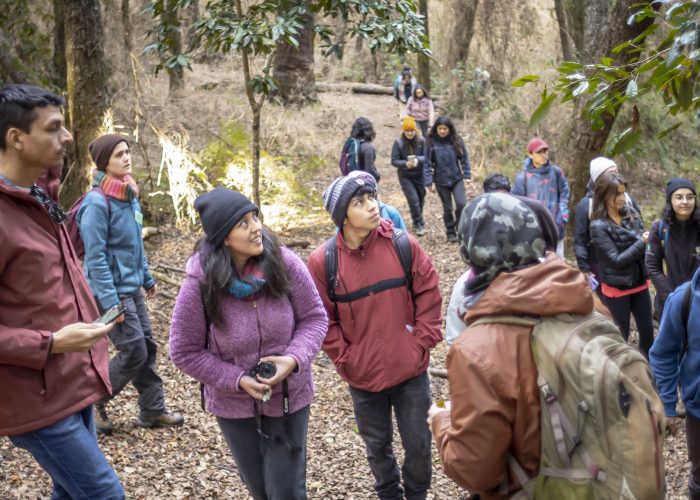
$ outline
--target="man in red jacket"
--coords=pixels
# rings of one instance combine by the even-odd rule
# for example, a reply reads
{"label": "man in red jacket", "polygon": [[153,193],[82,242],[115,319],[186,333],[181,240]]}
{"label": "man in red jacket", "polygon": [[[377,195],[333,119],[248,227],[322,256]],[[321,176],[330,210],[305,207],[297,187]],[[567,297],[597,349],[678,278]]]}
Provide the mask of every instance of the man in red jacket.
{"label": "man in red jacket", "polygon": [[[412,284],[408,282],[392,237],[394,232],[392,222],[380,219],[374,178],[365,172],[355,170],[349,176],[336,179],[324,193],[324,204],[339,230],[335,238],[337,265],[334,290],[335,302],[330,299],[326,269],[326,245],[317,248],[309,257],[308,266],[328,314],[329,330],[322,347],[334,363],[339,374],[349,385],[358,429],[366,445],[369,464],[375,478],[375,491],[380,498],[403,499],[424,499],[431,483],[431,436],[426,421],[430,400],[428,375],[429,352],[441,339],[441,297],[438,286],[438,275],[429,257],[414,238],[409,236]],[[405,459],[400,474],[392,447],[392,409],[395,416],[405,452]]]}
{"label": "man in red jacket", "polygon": [[124,492],[118,478],[98,447],[91,404],[110,393],[106,334],[111,330],[111,325],[94,324],[99,312],[75,256],[65,225],[66,215],[53,199],[34,184],[44,169],[61,166],[66,148],[73,138],[65,128],[61,111],[62,99],[43,89],[26,85],[8,85],[0,89],[0,436],[8,436],[15,446],[28,450],[52,478],[54,487],[52,498],[85,498],[124,499]]}

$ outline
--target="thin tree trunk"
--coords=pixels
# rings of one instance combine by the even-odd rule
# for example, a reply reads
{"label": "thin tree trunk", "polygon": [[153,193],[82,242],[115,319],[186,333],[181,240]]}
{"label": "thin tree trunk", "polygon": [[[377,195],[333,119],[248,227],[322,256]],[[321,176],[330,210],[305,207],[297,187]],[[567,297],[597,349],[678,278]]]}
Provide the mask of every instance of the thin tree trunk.
{"label": "thin tree trunk", "polygon": [[54,27],[54,33],[53,72],[53,81],[56,86],[61,89],[66,89],[66,65],[65,42],[65,17],[63,4],[63,0],[53,0]]}
{"label": "thin tree trunk", "polygon": [[[278,88],[278,95],[285,105],[292,104],[303,106],[318,101],[315,89],[314,62],[314,19],[312,11],[307,11],[303,18],[303,26],[299,38],[299,46],[295,47],[283,41],[277,43],[273,72],[275,82]],[[281,3],[280,9],[286,8],[286,4]]]}
{"label": "thin tree trunk", "polygon": [[[259,207],[261,207],[260,198],[260,174],[261,122],[261,110],[264,103],[264,94],[257,103],[251,85],[252,77],[250,68],[249,53],[245,48],[241,50],[246,94],[253,116],[252,130],[253,134],[252,155],[253,201]],[[236,0],[235,3],[237,13],[239,17],[243,17],[242,0]]]}
{"label": "thin tree trunk", "polygon": [[[426,88],[429,94],[431,87],[430,62],[429,57],[419,54],[418,57],[418,81]],[[425,38],[429,40],[429,19],[428,14],[429,10],[428,5],[428,0],[419,0],[419,13],[425,16],[424,25]]]}
{"label": "thin tree trunk", "polygon": [[569,29],[565,4],[564,0],[554,0],[555,10],[557,20],[559,28],[559,32],[561,41],[563,60],[568,61],[573,61],[573,54],[571,38],[569,33]]}
{"label": "thin tree trunk", "polygon": [[15,54],[4,32],[0,27],[0,83],[26,83],[30,81],[28,68],[26,68]]}
{"label": "thin tree trunk", "polygon": [[132,26],[130,14],[130,0],[122,0],[121,5],[121,17],[123,28],[123,39],[124,49],[126,53],[126,65],[130,66],[130,55],[133,50],[132,35],[133,28]]}
{"label": "thin tree trunk", "polygon": [[69,124],[74,138],[71,158],[72,164],[65,178],[60,195],[63,206],[71,206],[74,201],[88,187],[91,164],[88,148],[89,142],[97,136],[107,107],[106,84],[103,43],[104,39],[99,0],[66,0],[64,4],[66,48],[65,49]]}
{"label": "thin tree trunk", "polygon": [[[568,152],[568,174],[571,186],[571,199],[572,207],[585,195],[586,187],[590,176],[589,171],[590,160],[596,156],[600,155],[606,143],[620,108],[619,103],[615,108],[613,114],[604,114],[603,119],[603,127],[597,130],[591,130],[591,122],[581,117],[581,112],[587,101],[579,98],[575,106],[575,113],[569,127],[571,133],[567,134],[568,142],[562,149]],[[638,55],[625,50],[617,54],[611,54],[611,49],[625,41],[634,38],[642,32],[654,21],[650,18],[630,26],[627,22],[632,6],[640,2],[636,0],[619,0],[615,6],[614,11],[604,21],[605,31],[595,35],[596,40],[585,40],[584,46],[589,47],[588,56],[594,59],[606,54],[620,64],[628,62]],[[614,83],[620,89],[625,89],[629,81],[625,79]],[[592,50],[595,41],[598,45],[598,49]],[[594,32],[588,29],[589,34]]]}
{"label": "thin tree trunk", "polygon": [[453,0],[452,4],[453,14],[456,20],[453,33],[452,40],[448,53],[448,69],[454,69],[461,62],[466,64],[469,54],[470,46],[474,33],[474,28],[479,0]]}
{"label": "thin tree trunk", "polygon": [[[170,26],[170,30],[167,36],[167,43],[170,49],[169,51],[171,55],[181,54],[182,50],[182,40],[178,16],[178,9],[176,4],[176,0],[167,0],[166,8],[162,16],[165,23]],[[184,88],[184,69],[179,66],[175,68],[167,68],[167,72],[169,77],[169,93],[171,96],[178,91]]]}

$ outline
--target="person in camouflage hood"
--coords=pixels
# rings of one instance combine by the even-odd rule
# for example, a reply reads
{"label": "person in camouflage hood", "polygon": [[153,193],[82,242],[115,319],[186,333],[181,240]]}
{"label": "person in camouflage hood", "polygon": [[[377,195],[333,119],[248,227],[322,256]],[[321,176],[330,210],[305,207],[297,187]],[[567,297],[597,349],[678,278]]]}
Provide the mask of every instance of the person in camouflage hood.
{"label": "person in camouflage hood", "polygon": [[465,209],[460,220],[459,232],[460,242],[460,253],[463,259],[473,270],[472,276],[466,281],[466,294],[477,292],[488,286],[502,271],[513,272],[536,262],[544,256],[546,245],[542,230],[536,214],[522,201],[508,194],[502,193],[489,193],[480,196],[471,202]]}

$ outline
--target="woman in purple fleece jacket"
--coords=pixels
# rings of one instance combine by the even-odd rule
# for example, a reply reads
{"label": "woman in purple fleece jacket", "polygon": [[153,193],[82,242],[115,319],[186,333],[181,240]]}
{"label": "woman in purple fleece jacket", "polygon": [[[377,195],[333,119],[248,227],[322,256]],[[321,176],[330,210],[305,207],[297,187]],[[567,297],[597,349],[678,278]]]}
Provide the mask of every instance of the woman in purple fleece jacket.
{"label": "woman in purple fleece jacket", "polygon": [[[170,353],[173,363],[181,370],[204,384],[206,409],[214,414],[236,463],[240,475],[254,499],[306,499],[306,440],[310,404],[314,396],[311,363],[318,352],[327,330],[327,318],[321,301],[305,265],[292,251],[279,247],[272,234],[263,228],[258,218],[258,208],[241,194],[222,188],[217,188],[197,198],[195,202],[206,235],[198,244],[195,253],[186,264],[187,276],[175,304],[170,335]],[[255,367],[267,367],[256,372]]]}

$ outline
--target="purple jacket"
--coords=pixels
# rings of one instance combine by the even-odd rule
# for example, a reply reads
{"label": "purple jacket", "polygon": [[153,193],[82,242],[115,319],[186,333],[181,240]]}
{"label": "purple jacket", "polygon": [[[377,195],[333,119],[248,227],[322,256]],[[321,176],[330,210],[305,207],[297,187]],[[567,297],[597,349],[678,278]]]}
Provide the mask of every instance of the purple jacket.
{"label": "purple jacket", "polygon": [[[187,277],[179,293],[173,312],[169,343],[171,360],[180,370],[204,384],[207,410],[218,417],[229,418],[253,418],[255,400],[239,387],[239,381],[245,372],[257,364],[262,356],[273,354],[288,355],[295,358],[299,367],[289,375],[290,414],[310,405],[314,395],[311,364],[318,352],[327,331],[327,316],[315,286],[305,265],[298,256],[286,248],[281,248],[282,255],[290,277],[292,292],[283,298],[272,298],[265,295],[255,300],[241,300],[228,295],[222,298],[221,307],[226,327],[223,331],[211,324],[208,351],[205,347],[206,322],[199,287],[203,274],[198,253],[189,259],[186,267]],[[273,386],[272,398],[259,406],[259,413],[270,416],[282,416],[282,383]]]}

